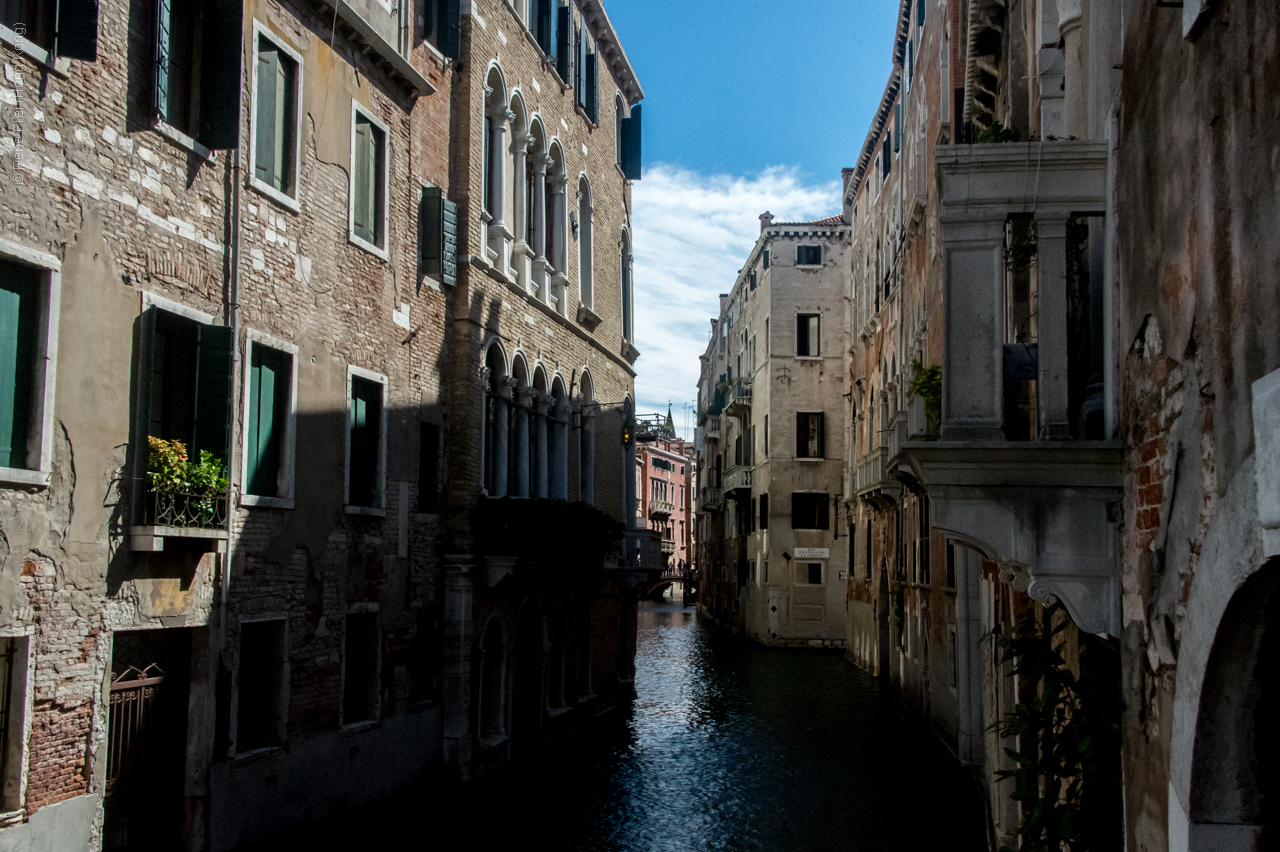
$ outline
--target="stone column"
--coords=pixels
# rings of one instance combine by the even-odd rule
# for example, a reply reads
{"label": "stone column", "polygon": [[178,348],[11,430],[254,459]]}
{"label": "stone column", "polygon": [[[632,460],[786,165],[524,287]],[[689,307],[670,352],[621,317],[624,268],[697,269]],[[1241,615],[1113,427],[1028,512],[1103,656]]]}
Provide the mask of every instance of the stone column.
{"label": "stone column", "polygon": [[1081,41],[1082,25],[1080,0],[1057,0],[1058,27],[1063,43],[1063,105],[1064,135],[1079,139],[1086,138],[1088,121],[1087,84],[1081,53],[1082,48]]}
{"label": "stone column", "polygon": [[535,157],[533,229],[533,262],[535,284],[538,296],[545,302],[547,298],[545,274],[548,261],[547,248],[546,170],[551,161],[550,157],[543,155]]}
{"label": "stone column", "polygon": [[958,712],[958,757],[963,764],[970,765],[980,764],[984,753],[982,696],[983,686],[981,647],[980,596],[981,558],[978,552],[956,543],[955,547],[956,577],[956,633]]}
{"label": "stone column", "polygon": [[506,105],[497,105],[489,109],[489,119],[492,123],[492,137],[490,171],[491,194],[493,201],[490,212],[492,216],[491,233],[507,235],[504,218],[506,198],[505,185],[506,137],[507,123],[516,117],[507,109]]}
{"label": "stone column", "polygon": [[526,498],[530,496],[529,422],[530,412],[530,390],[527,386],[516,389],[515,408],[515,480],[513,490],[515,496]]}
{"label": "stone column", "polygon": [[594,505],[594,475],[595,453],[595,420],[594,413],[584,405],[580,438],[582,449],[580,467],[581,500],[590,505]]}
{"label": "stone column", "polygon": [[559,499],[567,499],[568,426],[568,407],[565,401],[556,401],[552,412],[550,466],[550,496]]}
{"label": "stone column", "polygon": [[1038,374],[1036,391],[1038,404],[1039,438],[1046,440],[1068,440],[1070,436],[1067,410],[1068,382],[1065,232],[1066,218],[1062,213],[1036,217],[1037,236]]}
{"label": "stone column", "polygon": [[445,766],[459,774],[464,774],[470,759],[470,731],[472,591],[476,557],[468,554],[446,556],[444,562],[444,654],[442,686],[443,760]]}
{"label": "stone column", "polygon": [[526,132],[514,137],[512,142],[513,162],[513,238],[512,261],[513,273],[517,281],[527,290],[529,286],[527,258],[531,249],[526,239],[530,212],[525,203],[526,195],[525,185],[528,151],[533,142],[533,137]]}
{"label": "stone column", "polygon": [[544,498],[548,496],[548,430],[547,417],[549,402],[549,397],[544,393],[539,393],[535,402],[535,438],[534,443],[536,455],[535,464],[534,488],[535,496]]}
{"label": "stone column", "polygon": [[494,456],[493,471],[493,489],[490,497],[507,497],[509,456],[508,452],[510,440],[509,409],[509,389],[505,379],[499,382],[499,389],[495,396],[494,431],[492,446]]}

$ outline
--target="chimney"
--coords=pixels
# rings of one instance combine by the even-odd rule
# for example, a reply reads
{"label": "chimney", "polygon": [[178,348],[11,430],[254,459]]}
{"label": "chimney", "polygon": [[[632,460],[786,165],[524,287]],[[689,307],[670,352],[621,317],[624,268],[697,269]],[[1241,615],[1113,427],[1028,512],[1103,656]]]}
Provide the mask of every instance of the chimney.
{"label": "chimney", "polygon": [[852,168],[844,168],[842,171],[842,218],[844,223],[849,224],[852,222],[852,210],[853,204],[852,191],[853,187],[851,186],[855,170]]}
{"label": "chimney", "polygon": [[770,212],[767,211],[759,217],[761,224],[761,232],[763,233],[765,229],[771,225],[774,217]]}

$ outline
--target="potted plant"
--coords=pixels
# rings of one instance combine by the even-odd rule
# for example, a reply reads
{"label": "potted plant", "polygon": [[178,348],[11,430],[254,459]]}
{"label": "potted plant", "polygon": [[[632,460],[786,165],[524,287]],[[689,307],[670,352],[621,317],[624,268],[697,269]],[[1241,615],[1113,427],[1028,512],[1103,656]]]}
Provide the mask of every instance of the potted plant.
{"label": "potted plant", "polygon": [[191,460],[184,442],[149,436],[148,480],[153,498],[153,520],[156,525],[183,527],[215,527],[225,522],[225,509],[229,486],[225,465],[210,451],[202,449],[197,460]]}

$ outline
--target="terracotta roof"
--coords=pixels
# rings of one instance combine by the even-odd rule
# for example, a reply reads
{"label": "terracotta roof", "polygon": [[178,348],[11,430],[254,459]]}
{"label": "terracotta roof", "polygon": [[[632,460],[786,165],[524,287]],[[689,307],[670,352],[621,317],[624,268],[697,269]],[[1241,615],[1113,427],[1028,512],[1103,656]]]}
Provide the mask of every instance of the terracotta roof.
{"label": "terracotta roof", "polygon": [[769,228],[781,226],[792,225],[821,226],[835,226],[844,224],[842,213],[834,215],[811,221],[785,222],[779,221],[770,223]]}

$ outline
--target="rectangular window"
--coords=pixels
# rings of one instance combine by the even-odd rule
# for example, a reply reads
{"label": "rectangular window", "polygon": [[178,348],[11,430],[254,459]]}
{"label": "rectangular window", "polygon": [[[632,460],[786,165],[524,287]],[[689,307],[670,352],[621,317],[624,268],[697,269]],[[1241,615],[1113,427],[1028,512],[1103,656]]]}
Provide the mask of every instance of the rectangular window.
{"label": "rectangular window", "polygon": [[0,638],[0,805],[6,813],[22,808],[21,792],[26,740],[24,729],[28,694],[28,657],[29,639],[25,636]]}
{"label": "rectangular window", "polygon": [[253,27],[256,32],[253,100],[252,171],[254,185],[270,197],[296,210],[297,186],[298,120],[300,95],[299,54],[271,39],[256,20]]}
{"label": "rectangular window", "polygon": [[354,612],[346,615],[343,663],[343,695],[341,724],[346,725],[378,718],[379,704],[379,690],[378,677],[380,650],[377,612]]}
{"label": "rectangular window", "polygon": [[792,529],[829,529],[829,522],[828,495],[824,493],[794,492],[792,496]]}
{"label": "rectangular window", "polygon": [[288,661],[285,619],[241,623],[236,751],[241,752],[283,744],[286,738],[287,718]]}
{"label": "rectangular window", "polygon": [[946,552],[946,588],[953,589],[956,587],[956,557],[955,546],[948,542]]}
{"label": "rectangular window", "polygon": [[822,263],[822,246],[815,246],[801,245],[797,247],[797,255],[796,264],[799,266],[820,266]]}
{"label": "rectangular window", "polygon": [[349,366],[347,465],[347,508],[381,509],[383,505],[383,442],[385,377]]}
{"label": "rectangular window", "polygon": [[796,429],[797,435],[796,458],[825,458],[824,424],[825,413],[796,413]]}
{"label": "rectangular window", "polygon": [[439,487],[440,427],[425,422],[420,424],[420,438],[418,484],[418,511],[424,513],[438,512]]}
{"label": "rectangular window", "polygon": [[762,253],[762,269],[767,271],[770,267],[770,250],[765,248]]}
{"label": "rectangular window", "polygon": [[200,3],[177,0],[155,0],[154,87],[154,110],[159,121],[210,150],[234,149],[239,143],[241,61],[243,4],[234,0],[210,0]]}
{"label": "rectangular window", "polygon": [[823,563],[817,562],[797,562],[797,584],[823,585]]}
{"label": "rectangular window", "polygon": [[387,156],[387,127],[353,101],[351,150],[350,235],[353,242],[366,248],[386,259],[386,208]]}
{"label": "rectangular window", "polygon": [[769,518],[769,498],[768,493],[762,493],[759,498],[759,528],[767,531]]}
{"label": "rectangular window", "polygon": [[443,686],[444,633],[442,609],[437,606],[423,606],[417,612],[415,634],[411,644],[411,702],[441,701]]}
{"label": "rectangular window", "polygon": [[797,314],[796,355],[802,357],[817,357],[821,355],[820,338],[820,316],[816,314]]}
{"label": "rectangular window", "polygon": [[435,47],[444,57],[457,59],[459,54],[460,0],[424,0],[419,20],[423,40]]}
{"label": "rectangular window", "polygon": [[[56,361],[56,335],[60,282],[56,258],[34,253],[0,240],[0,470],[0,480],[28,484],[42,484],[48,481],[52,447],[53,412],[51,403]],[[43,268],[3,257],[9,247],[47,265]]]}
{"label": "rectangular window", "polygon": [[244,439],[244,478],[246,495],[292,500],[293,494],[293,443],[294,415],[293,411],[295,362],[294,355],[252,339],[249,343],[248,376],[245,407],[246,427]]}
{"label": "rectangular window", "polygon": [[764,417],[763,432],[763,447],[764,457],[767,459],[769,452],[769,416],[767,413]]}

